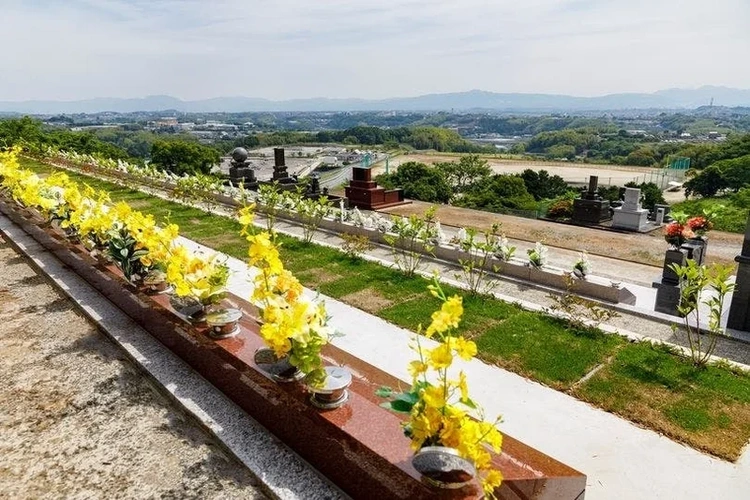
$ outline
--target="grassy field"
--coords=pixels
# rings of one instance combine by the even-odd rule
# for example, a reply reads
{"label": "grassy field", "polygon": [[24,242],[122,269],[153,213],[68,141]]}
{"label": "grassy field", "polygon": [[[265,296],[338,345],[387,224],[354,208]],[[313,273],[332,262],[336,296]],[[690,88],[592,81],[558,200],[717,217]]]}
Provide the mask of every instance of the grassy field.
{"label": "grassy field", "polygon": [[[686,360],[663,348],[654,348],[647,344],[634,344],[621,337],[590,329],[573,329],[567,322],[488,297],[464,297],[465,312],[460,331],[477,342],[480,358],[567,393],[724,459],[735,460],[750,437],[750,376],[721,367],[697,370]],[[426,292],[427,281],[420,277],[407,277],[397,270],[362,260],[352,259],[335,249],[307,243],[281,235],[283,261],[304,285],[411,330],[429,322],[431,313],[438,307],[438,300]],[[139,210],[180,225],[182,235],[234,257],[245,259],[247,246],[234,219],[211,214],[106,182],[74,174],[73,178],[109,192],[112,199],[126,201]],[[42,173],[51,171],[49,166],[25,160],[23,165]],[[445,285],[447,294],[465,293]],[[591,377],[582,381],[595,367],[602,367]]]}

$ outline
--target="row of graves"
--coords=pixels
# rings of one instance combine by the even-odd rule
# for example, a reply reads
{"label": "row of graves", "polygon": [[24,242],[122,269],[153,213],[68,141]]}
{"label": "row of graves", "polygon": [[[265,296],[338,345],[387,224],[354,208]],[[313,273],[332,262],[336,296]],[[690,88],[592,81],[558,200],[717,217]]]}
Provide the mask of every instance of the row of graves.
{"label": "row of graves", "polygon": [[[598,194],[598,176],[590,176],[588,188],[573,204],[572,223],[620,231],[647,232],[654,230],[671,221],[668,205],[656,205],[653,214],[641,206],[641,190],[636,188],[626,188],[621,205],[614,207]],[[371,169],[367,167],[353,167],[351,180],[345,190],[345,197],[330,195],[327,188],[320,189],[319,176],[313,172],[306,187],[305,196],[312,197],[327,196],[332,201],[336,201],[341,207],[377,210],[406,203],[402,189],[388,190],[381,187],[372,179]],[[655,306],[657,312],[677,316],[680,297],[680,280],[671,267],[673,264],[684,265],[691,259],[701,266],[705,260],[708,242],[706,236],[696,236],[682,241],[672,242],[666,252],[661,275],[654,280],[652,285],[657,291]],[[242,148],[236,148],[231,154],[232,160],[227,181],[235,185],[243,185],[246,189],[257,190],[261,184],[274,184],[285,190],[299,189],[300,182],[297,176],[288,174],[283,148],[274,148],[274,162],[273,173],[270,179],[261,181],[256,178],[255,171],[248,160],[248,152]],[[750,301],[750,223],[749,219],[741,255],[735,258],[739,264],[735,288],[729,314],[727,326],[730,332],[750,337]]]}
{"label": "row of graves", "polygon": [[[668,205],[656,205],[653,212],[641,207],[641,191],[636,188],[625,188],[623,200],[617,207],[611,207],[609,201],[602,198],[598,193],[598,177],[590,176],[587,190],[582,192],[580,198],[574,200],[571,220],[573,224],[620,231],[647,232],[660,228],[663,224],[672,222]],[[677,316],[680,297],[680,280],[671,265],[685,266],[689,260],[693,260],[699,265],[704,265],[709,240],[703,235],[697,235],[689,238],[676,238],[666,251],[661,275],[652,282],[652,286],[657,292],[654,309],[658,312]],[[750,341],[750,219],[748,221],[741,253],[735,259],[738,265],[734,290],[727,320],[727,328],[730,335]]]}
{"label": "row of graves", "polygon": [[641,190],[637,188],[625,188],[622,202],[616,206],[612,206],[609,201],[602,198],[598,193],[598,176],[590,176],[588,189],[582,192],[581,197],[573,201],[573,213],[571,219],[572,224],[589,226],[594,225],[622,231],[647,232],[657,229],[665,222],[670,222],[668,205],[656,205],[653,214],[641,206]]}
{"label": "row of graves", "polygon": [[[326,188],[320,189],[320,176],[316,173],[311,174],[304,193],[308,197],[315,198],[326,195],[328,199],[348,208],[355,208],[370,210],[377,210],[407,203],[402,189],[387,190],[379,186],[372,178],[372,173],[370,167],[352,167],[352,178],[345,190],[345,197],[331,195]],[[258,190],[259,186],[265,184],[271,184],[279,186],[282,190],[297,190],[301,184],[298,176],[288,174],[285,158],[285,150],[281,148],[274,148],[274,164],[271,178],[262,181],[257,178],[255,170],[248,159],[249,155],[245,148],[237,147],[232,152],[228,178],[226,182],[236,186],[242,185],[245,189]]]}

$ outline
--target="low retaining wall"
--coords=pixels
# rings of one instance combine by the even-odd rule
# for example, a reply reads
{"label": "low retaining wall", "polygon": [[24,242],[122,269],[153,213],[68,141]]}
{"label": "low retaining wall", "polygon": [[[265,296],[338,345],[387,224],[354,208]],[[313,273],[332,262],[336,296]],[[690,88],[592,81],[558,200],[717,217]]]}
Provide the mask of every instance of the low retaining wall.
{"label": "low retaining wall", "polygon": [[[251,318],[255,307],[238,297],[230,296],[229,303],[245,312],[239,336],[217,341],[208,338],[205,329],[197,328],[184,321],[171,307],[167,295],[150,296],[130,285],[114,265],[95,260],[81,245],[72,244],[54,229],[39,227],[40,220],[31,212],[17,207],[13,202],[0,198],[0,210],[63,263],[89,283],[152,335],[181,358],[344,491],[355,498],[454,499],[480,498],[481,491],[476,484],[455,491],[438,490],[422,482],[410,462],[412,451],[401,427],[401,417],[379,406],[382,401],[375,394],[375,389],[383,385],[405,386],[393,377],[333,346],[325,346],[324,355],[331,364],[349,366],[354,378],[347,404],[335,410],[323,411],[314,408],[308,401],[309,396],[301,384],[278,384],[255,365],[253,358],[255,350],[263,345],[256,322]],[[504,434],[503,453],[493,456],[493,462],[506,479],[496,493],[500,499],[583,499],[587,476]]]}

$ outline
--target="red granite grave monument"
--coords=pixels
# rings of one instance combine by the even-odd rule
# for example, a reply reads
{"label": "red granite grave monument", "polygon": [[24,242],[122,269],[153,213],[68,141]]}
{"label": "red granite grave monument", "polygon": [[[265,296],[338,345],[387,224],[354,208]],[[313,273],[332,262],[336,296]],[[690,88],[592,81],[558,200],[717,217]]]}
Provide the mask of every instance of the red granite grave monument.
{"label": "red granite grave monument", "polygon": [[367,167],[353,167],[352,172],[353,177],[349,185],[345,189],[346,197],[348,198],[350,207],[356,207],[362,209],[375,210],[403,204],[410,202],[404,200],[403,189],[387,190],[379,186],[372,179],[371,169]]}

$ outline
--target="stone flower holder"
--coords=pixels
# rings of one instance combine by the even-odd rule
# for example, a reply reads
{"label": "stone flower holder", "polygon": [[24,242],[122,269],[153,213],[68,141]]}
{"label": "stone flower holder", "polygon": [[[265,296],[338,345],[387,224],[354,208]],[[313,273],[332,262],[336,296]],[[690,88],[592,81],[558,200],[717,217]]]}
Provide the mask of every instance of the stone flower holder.
{"label": "stone flower holder", "polygon": [[428,446],[419,450],[412,459],[412,464],[427,483],[441,488],[452,489],[459,489],[472,482],[476,475],[476,469],[472,461],[461,456],[455,448],[440,446]]}
{"label": "stone flower holder", "polygon": [[209,335],[215,339],[223,339],[235,336],[240,332],[239,321],[242,316],[242,311],[232,308],[220,309],[208,313],[205,318],[205,322],[209,328]]}
{"label": "stone flower holder", "polygon": [[285,383],[299,381],[305,376],[299,369],[290,363],[288,357],[278,358],[272,349],[267,347],[263,347],[256,350],[254,356],[254,361],[258,367],[270,376],[274,381]]}
{"label": "stone flower holder", "polygon": [[347,388],[352,384],[352,376],[349,370],[345,367],[333,366],[325,367],[326,377],[323,385],[307,384],[308,390],[312,395],[310,400],[312,404],[318,408],[327,410],[337,408],[344,405],[350,397]]}
{"label": "stone flower holder", "polygon": [[163,272],[157,271],[153,271],[144,276],[143,283],[149,293],[156,294],[164,294],[173,292],[174,288],[166,281],[166,276]]}

